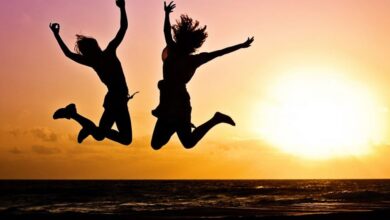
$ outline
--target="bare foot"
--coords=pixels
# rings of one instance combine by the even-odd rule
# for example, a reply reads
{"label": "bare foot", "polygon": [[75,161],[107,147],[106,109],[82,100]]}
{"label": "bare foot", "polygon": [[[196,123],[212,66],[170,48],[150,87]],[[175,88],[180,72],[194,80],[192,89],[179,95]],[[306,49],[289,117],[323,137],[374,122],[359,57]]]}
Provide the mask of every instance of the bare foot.
{"label": "bare foot", "polygon": [[70,104],[64,108],[61,108],[56,111],[53,115],[53,119],[58,119],[63,118],[70,119],[72,115],[75,115],[77,113],[75,104],[72,103]]}
{"label": "bare foot", "polygon": [[226,123],[231,125],[234,126],[236,125],[232,118],[229,116],[219,112],[216,112],[213,118],[219,123]]}

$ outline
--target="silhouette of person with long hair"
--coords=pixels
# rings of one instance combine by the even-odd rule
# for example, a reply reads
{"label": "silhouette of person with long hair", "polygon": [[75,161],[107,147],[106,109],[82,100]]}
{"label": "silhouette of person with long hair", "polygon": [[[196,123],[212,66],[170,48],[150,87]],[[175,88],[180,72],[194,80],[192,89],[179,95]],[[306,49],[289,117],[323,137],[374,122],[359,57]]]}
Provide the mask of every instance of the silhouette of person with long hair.
{"label": "silhouette of person with long hair", "polygon": [[[128,25],[127,17],[125,7],[125,0],[116,0],[116,4],[120,10],[120,28],[113,40],[108,45],[106,49],[102,50],[95,39],[81,35],[76,35],[77,39],[75,48],[76,54],[70,51],[61,38],[59,32],[61,26],[57,23],[50,23],[50,27],[55,37],[65,56],[78,63],[93,68],[101,80],[107,87],[108,91],[105,97],[103,106],[105,110],[100,120],[98,127],[90,120],[77,113],[75,104],[70,104],[64,108],[59,109],[54,113],[53,118],[58,119],[63,118],[72,119],[79,123],[82,127],[78,135],[78,142],[82,143],[84,139],[91,135],[97,140],[100,141],[106,138],[125,145],[129,145],[132,141],[132,130],[131,121],[127,105],[128,100],[132,98],[129,94],[123,70],[120,62],[116,54],[116,50],[124,38]],[[112,127],[115,122],[119,130],[113,130]]]}
{"label": "silhouette of person with long hair", "polygon": [[[163,63],[163,80],[158,82],[158,87],[160,91],[160,102],[156,109],[152,110],[153,115],[158,118],[155,126],[151,143],[153,149],[158,150],[167,143],[172,135],[176,132],[181,142],[185,148],[189,149],[195,146],[204,136],[209,130],[218,124],[225,123],[235,126],[235,122],[227,115],[218,112],[208,121],[196,128],[191,122],[191,106],[189,93],[187,92],[186,85],[194,75],[197,68],[215,58],[232,52],[242,48],[248,48],[254,40],[254,38],[249,38],[243,43],[220,50],[208,53],[193,54],[205,41],[208,35],[206,31],[206,26],[200,27],[199,22],[194,20],[186,15],[181,15],[180,20],[176,24],[171,27],[169,15],[176,6],[172,1],[168,5],[164,2],[165,17],[164,28],[165,41],[167,45],[163,51],[162,55]],[[174,38],[172,38],[171,28],[173,30]]]}

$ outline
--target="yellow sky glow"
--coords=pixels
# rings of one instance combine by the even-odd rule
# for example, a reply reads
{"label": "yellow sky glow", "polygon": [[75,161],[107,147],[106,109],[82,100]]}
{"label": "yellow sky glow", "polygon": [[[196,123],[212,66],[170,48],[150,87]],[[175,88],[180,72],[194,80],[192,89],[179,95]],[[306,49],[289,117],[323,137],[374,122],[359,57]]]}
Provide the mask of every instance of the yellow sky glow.
{"label": "yellow sky glow", "polygon": [[92,69],[74,63],[62,54],[48,26],[51,21],[61,23],[61,35],[69,48],[74,48],[76,33],[95,37],[103,49],[115,35],[119,26],[119,12],[114,0],[58,0],[54,1],[36,0],[0,1],[0,4],[0,128],[0,179],[14,178],[145,179],[157,178],[172,179],[223,179],[344,178],[390,178],[390,120],[388,110],[390,106],[390,0],[328,0],[324,1],[302,0],[241,0],[215,0],[175,0],[177,6],[171,16],[172,23],[183,14],[187,14],[206,26],[209,36],[199,52],[216,50],[243,42],[247,37],[254,36],[256,40],[251,47],[216,59],[199,68],[187,87],[191,96],[192,122],[199,126],[218,111],[230,115],[238,126],[217,125],[193,150],[186,150],[180,144],[176,135],[160,151],[154,151],[149,144],[156,119],[150,113],[157,106],[159,94],[157,83],[162,77],[161,53],[165,45],[163,33],[163,0],[128,0],[126,5],[129,23],[128,31],[117,52],[123,67],[130,92],[141,91],[129,104],[133,128],[133,144],[125,147],[107,140],[97,142],[89,138],[81,145],[75,141],[80,127],[73,121],[51,119],[54,110],[74,102],[79,112],[97,123],[104,109],[102,105],[106,89]]}
{"label": "yellow sky glow", "polygon": [[373,144],[382,142],[385,138],[382,124],[384,111],[377,100],[364,85],[343,78],[343,72],[323,67],[317,67],[292,69],[280,74],[280,79],[276,84],[270,86],[268,105],[259,106],[259,128],[260,135],[286,152],[313,159],[321,159],[339,156],[364,155],[372,151]]}

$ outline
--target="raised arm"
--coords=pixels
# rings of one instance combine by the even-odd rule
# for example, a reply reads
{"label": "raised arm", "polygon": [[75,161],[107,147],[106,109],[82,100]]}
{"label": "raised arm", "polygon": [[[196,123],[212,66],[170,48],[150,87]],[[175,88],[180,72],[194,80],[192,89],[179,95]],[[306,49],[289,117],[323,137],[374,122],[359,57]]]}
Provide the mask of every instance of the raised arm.
{"label": "raised arm", "polygon": [[254,41],[254,37],[250,37],[252,38],[248,38],[244,43],[239,44],[229,47],[219,50],[207,53],[203,53],[199,54],[200,59],[198,64],[199,66],[217,57],[222,56],[235,51],[239,49],[246,48],[250,47],[252,42]]}
{"label": "raised arm", "polygon": [[110,42],[107,48],[107,49],[111,49],[116,50],[117,47],[119,46],[123,39],[127,30],[128,26],[127,16],[125,8],[125,0],[116,0],[116,5],[119,7],[121,16],[120,19],[120,28],[113,40]]}
{"label": "raised arm", "polygon": [[69,49],[63,41],[59,33],[60,29],[60,25],[57,23],[50,23],[49,26],[53,33],[57,41],[65,56],[76,62],[84,65],[88,65],[88,63],[84,58],[83,56],[72,52]]}
{"label": "raised arm", "polygon": [[164,22],[164,33],[166,44],[169,46],[173,46],[174,44],[174,42],[172,36],[171,29],[171,25],[169,15],[173,10],[176,6],[172,0],[167,6],[165,1],[164,0],[165,21]]}

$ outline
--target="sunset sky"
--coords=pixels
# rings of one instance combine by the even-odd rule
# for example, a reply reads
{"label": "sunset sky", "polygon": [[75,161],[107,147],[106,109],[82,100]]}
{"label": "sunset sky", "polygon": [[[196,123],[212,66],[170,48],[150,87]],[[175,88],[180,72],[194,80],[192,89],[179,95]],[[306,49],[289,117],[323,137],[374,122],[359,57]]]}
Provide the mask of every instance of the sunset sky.
{"label": "sunset sky", "polygon": [[347,178],[390,178],[390,1],[386,0],[234,0],[176,0],[177,7],[171,15],[172,24],[182,14],[186,14],[206,25],[209,36],[199,52],[215,50],[243,42],[250,36],[256,37],[252,47],[219,58],[201,67],[187,87],[191,95],[193,124],[200,125],[218,111],[231,115],[238,126],[217,125],[194,149],[187,150],[182,147],[176,135],[160,151],[155,151],[149,146],[156,118],[151,115],[151,110],[157,107],[159,94],[157,83],[162,77],[161,51],[165,46],[163,32],[163,0],[126,0],[129,27],[126,36],[118,51],[130,91],[141,93],[128,103],[133,125],[133,143],[126,147],[107,140],[98,143],[89,137],[82,145],[77,143],[77,135],[80,128],[75,121],[51,119],[54,110],[74,102],[79,112],[97,123],[103,111],[102,104],[106,89],[93,70],[73,62],[63,55],[49,28],[49,22],[58,22],[61,26],[60,34],[69,47],[73,50],[76,33],[95,37],[103,49],[115,35],[119,27],[119,10],[113,0],[17,0],[17,1],[0,1],[0,179],[58,178],[65,179],[221,179]]}

